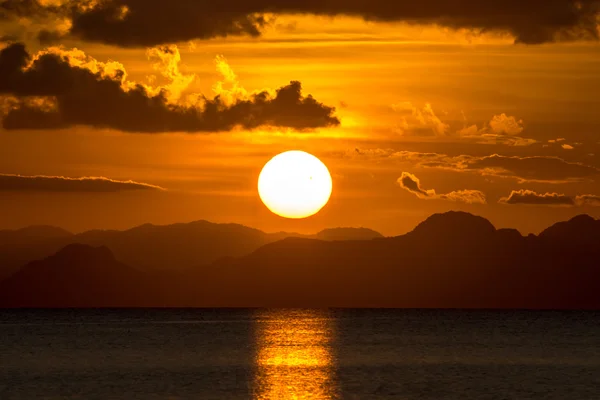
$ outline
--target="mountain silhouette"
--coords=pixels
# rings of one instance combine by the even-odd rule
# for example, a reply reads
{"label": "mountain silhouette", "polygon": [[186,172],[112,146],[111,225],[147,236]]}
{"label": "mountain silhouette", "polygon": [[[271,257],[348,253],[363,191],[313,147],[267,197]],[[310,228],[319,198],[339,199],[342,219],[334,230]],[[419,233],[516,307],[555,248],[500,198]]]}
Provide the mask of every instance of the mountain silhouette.
{"label": "mountain silhouette", "polygon": [[597,234],[600,232],[600,221],[593,218],[588,215],[583,214],[575,217],[567,221],[557,223],[541,232],[539,236],[545,240],[552,241],[562,246],[573,247],[579,247],[600,246],[600,235]]}
{"label": "mountain silhouette", "polygon": [[0,230],[0,280],[6,278],[30,261],[42,258],[52,254],[67,244],[72,236],[71,233],[63,229],[51,226],[32,226],[26,228],[15,230]]}
{"label": "mountain silhouette", "polygon": [[85,307],[127,305],[136,302],[136,294],[142,279],[141,273],[116,261],[109,249],[105,247],[96,248],[84,245],[72,244],[64,248],[57,253],[43,260],[31,262],[5,281],[0,284],[0,299],[4,299],[9,305],[25,307],[42,305],[52,307],[87,306]]}
{"label": "mountain silhouette", "polygon": [[414,230],[409,233],[413,237],[442,238],[450,240],[456,238],[457,234],[474,237],[480,235],[487,237],[494,234],[496,230],[494,226],[487,219],[464,212],[451,211],[441,214],[434,214],[416,226]]}
{"label": "mountain silhouette", "polygon": [[[51,257],[29,264],[16,274],[0,284],[0,306],[84,306],[90,304],[162,306],[235,307],[364,307],[600,309],[600,247],[596,245],[600,232],[600,224],[591,217],[581,216],[554,225],[539,235],[524,236],[512,229],[496,229],[484,218],[461,212],[450,212],[431,216],[406,235],[370,240],[338,240],[328,241],[294,236],[266,244],[243,256],[221,258],[211,264],[162,274],[139,271],[117,262],[106,247],[70,246]],[[102,290],[92,288],[92,282],[96,282]],[[581,242],[583,236],[595,239]]]}
{"label": "mountain silhouette", "polygon": [[12,240],[16,241],[21,240],[37,240],[51,238],[58,238],[71,236],[73,234],[63,229],[52,226],[40,225],[38,226],[32,226],[16,230],[0,230],[0,241],[4,244],[7,240]]}
{"label": "mountain silhouette", "polygon": [[381,237],[380,233],[364,228],[337,228],[325,230],[314,235],[305,235],[284,232],[269,233],[237,224],[218,224],[205,221],[197,221],[162,226],[147,224],[123,231],[111,230],[93,230],[74,235],[59,228],[49,227],[34,227],[13,231],[0,231],[0,280],[8,276],[30,261],[48,257],[69,244],[76,243],[94,246],[106,246],[111,250],[117,260],[142,271],[183,270],[211,263],[222,257],[230,256],[237,257],[248,254],[265,244],[291,236],[300,237],[312,237],[327,240],[365,239]]}
{"label": "mountain silhouette", "polygon": [[[580,245],[577,252],[546,238],[533,235],[524,237],[514,230],[497,230],[485,219],[465,213],[450,212],[433,215],[408,234],[399,237],[368,241],[346,242],[328,242],[291,238],[264,246],[251,254],[219,266],[213,280],[232,289],[227,298],[243,304],[249,303],[256,306],[316,306],[321,305],[351,307],[552,308],[600,308],[600,247],[592,245]],[[559,231],[572,229],[572,223],[555,227]],[[600,226],[596,228],[593,238],[600,236]]]}

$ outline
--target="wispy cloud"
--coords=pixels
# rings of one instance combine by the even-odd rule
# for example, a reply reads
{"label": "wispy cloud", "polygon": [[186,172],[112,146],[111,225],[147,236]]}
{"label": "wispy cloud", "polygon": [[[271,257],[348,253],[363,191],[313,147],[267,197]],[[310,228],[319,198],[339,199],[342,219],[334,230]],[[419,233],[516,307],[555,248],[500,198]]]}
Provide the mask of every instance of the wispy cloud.
{"label": "wispy cloud", "polygon": [[0,192],[117,192],[139,190],[165,190],[158,186],[134,181],[130,180],[126,181],[115,180],[103,177],[81,177],[77,178],[58,176],[49,176],[41,175],[27,176],[12,174],[0,174]]}
{"label": "wispy cloud", "polygon": [[445,170],[456,172],[479,174],[485,176],[491,176],[516,180],[520,183],[534,182],[557,183],[577,182],[587,180],[592,180],[600,175],[600,168],[576,162],[570,162],[558,157],[546,156],[530,156],[526,157],[510,156],[495,154],[487,156],[477,156],[465,155],[451,156],[440,153],[427,153],[407,151],[398,151],[391,149],[355,149],[345,153],[345,157],[358,158],[368,160],[406,163],[418,167]]}
{"label": "wispy cloud", "polygon": [[461,202],[469,204],[486,204],[485,194],[477,190],[460,190],[454,191],[444,194],[437,194],[434,189],[425,189],[421,187],[420,180],[413,174],[406,172],[402,172],[401,178],[398,178],[397,183],[404,189],[421,199],[428,200],[444,200],[457,202]]}

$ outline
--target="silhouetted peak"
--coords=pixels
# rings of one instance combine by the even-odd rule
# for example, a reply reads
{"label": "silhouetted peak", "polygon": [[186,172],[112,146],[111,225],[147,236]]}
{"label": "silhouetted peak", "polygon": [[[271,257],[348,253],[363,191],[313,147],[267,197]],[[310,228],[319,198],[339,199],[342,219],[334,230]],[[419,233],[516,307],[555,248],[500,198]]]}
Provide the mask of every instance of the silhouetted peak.
{"label": "silhouetted peak", "polygon": [[165,225],[156,225],[148,223],[132,228],[126,231],[130,233],[138,233],[142,232],[163,234],[169,232],[191,232],[195,231],[202,232],[218,232],[247,233],[245,232],[259,233],[263,234],[263,232],[257,229],[234,223],[216,223],[204,220],[197,220],[192,222],[171,224]]}
{"label": "silhouetted peak", "polygon": [[539,237],[547,238],[569,240],[585,239],[586,241],[591,240],[598,240],[600,232],[600,222],[587,214],[582,214],[569,219],[571,220],[556,223],[540,233]]}
{"label": "silhouetted peak", "polygon": [[9,233],[32,238],[56,238],[67,237],[72,235],[72,233],[64,229],[58,227],[46,225],[36,225],[14,230],[4,230],[0,231],[0,233],[4,233],[9,234]]}
{"label": "silhouetted peak", "polygon": [[597,220],[589,215],[587,214],[581,214],[572,218],[568,221],[566,222],[570,223],[579,224],[584,224],[595,223]]}
{"label": "silhouetted peak", "polygon": [[315,237],[322,240],[370,240],[375,238],[379,238],[383,237],[380,233],[370,229],[361,227],[360,228],[348,227],[339,227],[337,228],[333,228],[325,229],[317,233]]}
{"label": "silhouetted peak", "polygon": [[96,247],[77,243],[68,245],[60,250],[55,255],[48,257],[54,261],[58,261],[68,263],[87,263],[91,262],[100,263],[115,263],[116,261],[111,251],[105,246]]}
{"label": "silhouetted peak", "polygon": [[445,213],[440,213],[434,214],[418,225],[409,235],[414,236],[442,237],[455,238],[465,236],[488,236],[493,234],[496,230],[488,219],[465,212],[457,211],[450,211]]}
{"label": "silhouetted peak", "polygon": [[[80,244],[71,244],[63,248],[53,255],[41,260],[31,262],[23,267],[20,271],[13,275],[11,279],[33,279],[37,281],[49,281],[60,282],[60,285],[70,282],[69,284],[73,284],[72,279],[82,279],[86,281],[93,281],[97,279],[111,279],[115,273],[120,273],[125,267],[118,263],[109,249],[104,246],[96,247]],[[128,267],[126,271],[132,271]],[[82,284],[81,281],[76,284]]]}

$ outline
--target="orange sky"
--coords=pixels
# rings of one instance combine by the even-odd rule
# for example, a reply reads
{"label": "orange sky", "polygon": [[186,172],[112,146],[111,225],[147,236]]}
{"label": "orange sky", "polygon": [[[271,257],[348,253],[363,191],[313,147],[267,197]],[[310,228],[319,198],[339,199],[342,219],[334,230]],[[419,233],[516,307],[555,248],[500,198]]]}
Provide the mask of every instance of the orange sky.
{"label": "orange sky", "polygon": [[[376,22],[348,16],[333,17],[291,13],[272,13],[258,37],[243,35],[209,38],[199,36],[169,43],[168,52],[141,45],[121,45],[78,35],[68,17],[23,15],[2,17],[6,49],[21,41],[29,53],[60,54],[73,68],[96,72],[105,67],[105,79],[115,79],[111,70],[126,70],[125,92],[140,82],[149,93],[163,87],[170,105],[194,106],[219,94],[227,106],[262,90],[272,91],[300,80],[304,97],[310,94],[325,107],[332,107],[341,124],[300,129],[266,123],[254,128],[236,127],[217,132],[206,130],[190,133],[173,130],[145,133],[83,123],[71,124],[60,129],[31,129],[23,124],[15,128],[6,123],[0,134],[0,174],[21,176],[98,177],[156,185],[166,191],[123,186],[107,192],[77,187],[67,190],[48,185],[6,183],[0,178],[0,228],[13,228],[36,224],[52,224],[76,231],[94,228],[125,228],[148,222],[162,224],[203,219],[218,222],[238,222],[268,231],[312,232],[332,226],[366,226],[388,235],[404,233],[432,213],[456,209],[483,215],[499,227],[515,227],[524,232],[537,232],[553,222],[584,212],[600,218],[600,137],[600,74],[600,50],[595,40],[546,41],[542,43],[514,44],[521,34],[517,28],[487,30],[484,34],[470,26],[446,26],[400,21]],[[255,184],[262,165],[277,153],[293,149],[305,150],[319,157],[332,172],[334,189],[330,202],[319,214],[304,220],[288,220],[271,214],[259,200]],[[5,119],[13,102],[33,101],[31,96],[10,88],[1,90]],[[37,31],[55,26],[62,36],[49,43],[36,41]],[[397,182],[404,172],[418,180],[417,191]],[[464,191],[482,193],[486,204],[469,202]],[[132,14],[141,3],[137,0],[123,0]],[[90,90],[78,96],[92,96],[91,105],[103,100]],[[81,112],[95,114],[94,106]]]}

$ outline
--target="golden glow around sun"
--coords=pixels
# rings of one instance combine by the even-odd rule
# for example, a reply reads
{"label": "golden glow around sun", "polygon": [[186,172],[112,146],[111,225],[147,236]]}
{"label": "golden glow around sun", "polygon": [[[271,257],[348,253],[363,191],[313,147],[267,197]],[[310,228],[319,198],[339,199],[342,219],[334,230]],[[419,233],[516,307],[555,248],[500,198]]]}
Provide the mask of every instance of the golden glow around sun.
{"label": "golden glow around sun", "polygon": [[328,202],[332,191],[332,178],[327,168],[317,157],[302,151],[287,151],[276,156],[266,163],[261,172],[258,181],[258,190],[260,198],[270,211],[283,217],[290,218],[305,218],[315,214]]}

